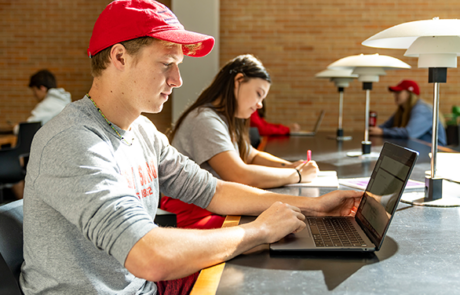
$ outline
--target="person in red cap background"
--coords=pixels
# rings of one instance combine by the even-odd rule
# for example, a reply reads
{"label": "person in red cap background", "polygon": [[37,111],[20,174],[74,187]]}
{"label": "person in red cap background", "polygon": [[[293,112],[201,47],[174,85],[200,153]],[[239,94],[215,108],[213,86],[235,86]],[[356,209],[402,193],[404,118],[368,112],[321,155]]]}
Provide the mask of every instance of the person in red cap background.
{"label": "person in red cap background", "polygon": [[[33,141],[25,184],[24,205],[24,262],[21,269],[20,285],[24,295],[35,294],[188,294],[199,270],[232,258],[260,244],[275,242],[290,233],[299,231],[305,227],[305,215],[353,215],[352,208],[359,205],[362,192],[348,191],[336,191],[317,198],[308,198],[277,194],[234,183],[219,180],[177,151],[146,117],[140,116],[142,112],[159,113],[174,88],[182,86],[179,66],[185,56],[204,56],[212,50],[214,41],[212,37],[185,30],[171,11],[160,3],[150,0],[118,0],[109,4],[96,21],[88,50],[94,82],[86,96],[71,104],[39,130]],[[254,222],[234,227],[203,231],[159,227],[154,223],[160,192],[223,215],[260,215]]]}
{"label": "person in red cap background", "polygon": [[[415,81],[409,80],[403,80],[398,85],[389,87],[389,91],[394,93],[395,103],[398,107],[394,115],[389,118],[386,122],[376,127],[369,127],[369,134],[373,136],[380,136],[392,138],[414,138],[423,140],[428,142],[432,142],[432,128],[433,114],[432,106],[420,98],[420,90],[418,85]],[[443,123],[442,115],[440,115],[438,125],[438,144],[442,146],[446,146],[446,135]]]}

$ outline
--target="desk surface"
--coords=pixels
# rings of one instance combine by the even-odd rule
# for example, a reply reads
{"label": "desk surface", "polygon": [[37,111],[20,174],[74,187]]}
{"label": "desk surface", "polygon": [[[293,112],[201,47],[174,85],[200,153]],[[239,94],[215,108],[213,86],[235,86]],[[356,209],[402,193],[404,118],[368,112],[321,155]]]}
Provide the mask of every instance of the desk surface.
{"label": "desk surface", "polygon": [[11,144],[11,146],[15,146],[17,138],[15,135],[11,134],[0,134],[0,145],[9,144]]}
{"label": "desk surface", "polygon": [[[269,252],[267,246],[253,254],[241,255],[226,263],[222,275],[216,294],[322,294],[326,293],[339,294],[440,294],[457,293],[460,288],[460,237],[458,233],[460,222],[460,208],[440,208],[413,206],[401,203],[391,225],[381,250],[371,254],[344,254],[274,255]],[[270,137],[264,150],[279,157],[293,160],[306,157],[306,149],[312,150],[312,158],[317,161],[322,170],[338,170],[338,177],[354,177],[369,176],[375,164],[375,159],[365,160],[347,157],[346,152],[360,150],[362,133],[354,133],[352,141],[340,142],[326,138],[331,134],[320,133],[313,137]],[[417,141],[392,140],[392,142],[420,151],[420,155],[410,179],[424,180],[424,171],[430,168],[429,157],[430,147]],[[319,196],[332,190],[327,188],[291,188],[271,189],[276,192],[309,197]],[[379,152],[384,142],[381,138],[372,138],[373,151]],[[243,217],[241,223],[250,221],[249,217]]]}

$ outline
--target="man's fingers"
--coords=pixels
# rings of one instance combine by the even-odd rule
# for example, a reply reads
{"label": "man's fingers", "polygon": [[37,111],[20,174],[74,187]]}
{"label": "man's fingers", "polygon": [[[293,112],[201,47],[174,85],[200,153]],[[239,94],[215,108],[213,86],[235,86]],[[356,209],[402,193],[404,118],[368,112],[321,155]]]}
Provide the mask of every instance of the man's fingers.
{"label": "man's fingers", "polygon": [[299,227],[293,231],[293,233],[297,233],[301,231],[306,227],[306,223],[305,222],[301,222],[300,224],[299,222]]}
{"label": "man's fingers", "polygon": [[304,221],[306,219],[305,215],[299,212],[296,214],[296,215],[298,219]]}
{"label": "man's fingers", "polygon": [[298,217],[296,218],[303,221],[304,219],[305,221],[305,216],[298,207],[285,203],[284,204],[285,206],[291,210],[294,211],[294,216]]}
{"label": "man's fingers", "polygon": [[301,210],[297,207],[286,203],[286,207],[287,206],[294,211],[299,212],[301,212]]}

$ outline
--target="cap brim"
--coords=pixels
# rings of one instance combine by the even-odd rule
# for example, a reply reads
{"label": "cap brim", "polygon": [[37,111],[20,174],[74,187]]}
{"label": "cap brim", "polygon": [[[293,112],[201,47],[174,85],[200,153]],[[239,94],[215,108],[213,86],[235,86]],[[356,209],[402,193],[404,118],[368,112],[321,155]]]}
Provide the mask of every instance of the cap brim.
{"label": "cap brim", "polygon": [[210,53],[215,43],[215,39],[211,36],[206,35],[194,32],[183,30],[167,30],[169,31],[156,32],[149,35],[150,36],[162,40],[167,41],[178,44],[185,45],[190,45],[197,44],[201,43],[201,45],[191,52],[187,47],[183,46],[183,53],[188,56],[195,57],[201,57],[205,56]]}
{"label": "cap brim", "polygon": [[395,92],[401,92],[403,89],[404,91],[404,89],[397,86],[391,86],[387,88],[390,90],[388,91]]}

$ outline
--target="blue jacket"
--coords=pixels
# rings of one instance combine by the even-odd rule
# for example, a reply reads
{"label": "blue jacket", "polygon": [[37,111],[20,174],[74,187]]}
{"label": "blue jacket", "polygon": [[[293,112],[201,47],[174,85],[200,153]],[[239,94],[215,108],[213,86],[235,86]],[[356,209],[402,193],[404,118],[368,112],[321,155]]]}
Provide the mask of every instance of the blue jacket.
{"label": "blue jacket", "polygon": [[[419,99],[412,108],[409,121],[406,127],[393,127],[394,115],[387,120],[386,122],[379,126],[383,131],[383,136],[391,138],[414,138],[430,142],[432,142],[432,129],[433,111],[431,106],[420,99]],[[446,144],[446,135],[444,127],[438,119],[438,145],[445,146]]]}

